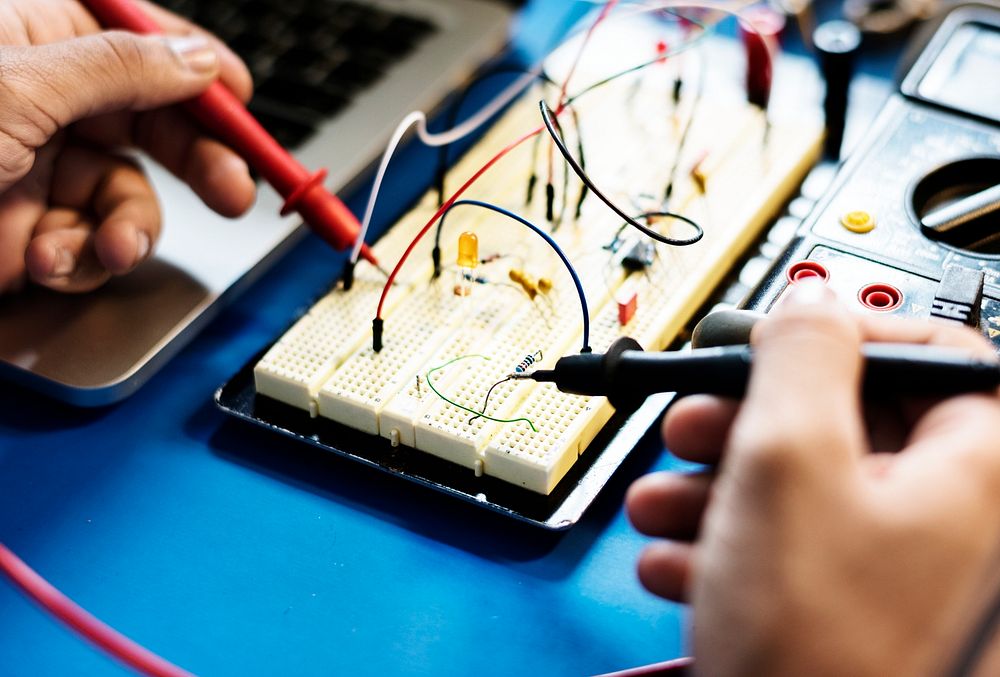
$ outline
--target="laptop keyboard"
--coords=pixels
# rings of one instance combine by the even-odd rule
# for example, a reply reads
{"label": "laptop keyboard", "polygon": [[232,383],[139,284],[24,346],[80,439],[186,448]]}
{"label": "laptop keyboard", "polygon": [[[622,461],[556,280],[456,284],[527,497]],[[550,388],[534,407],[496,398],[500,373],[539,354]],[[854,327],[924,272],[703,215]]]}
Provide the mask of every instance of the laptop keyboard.
{"label": "laptop keyboard", "polygon": [[336,0],[159,0],[159,4],[198,23],[218,35],[248,64],[256,87],[250,110],[281,144],[291,148],[301,145],[316,131],[320,123],[341,111],[360,93],[377,82],[396,63],[405,57],[436,30],[433,24],[420,17],[390,11],[373,4]]}

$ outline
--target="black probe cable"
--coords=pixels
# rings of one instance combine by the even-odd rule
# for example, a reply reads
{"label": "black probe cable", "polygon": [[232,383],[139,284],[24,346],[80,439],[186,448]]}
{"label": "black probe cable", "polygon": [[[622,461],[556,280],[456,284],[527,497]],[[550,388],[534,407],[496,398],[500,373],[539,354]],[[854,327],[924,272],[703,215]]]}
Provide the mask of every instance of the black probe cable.
{"label": "black probe cable", "polygon": [[570,152],[564,141],[559,123],[544,99],[539,104],[544,124],[560,152],[573,170],[589,189],[596,196],[629,225],[656,241],[673,246],[686,246],[694,244],[701,240],[704,235],[704,229],[692,219],[681,214],[665,210],[641,214],[637,217],[648,220],[657,217],[665,217],[679,220],[694,228],[695,234],[685,239],[671,238],[651,229],[626,213],[601,191],[576,160]]}
{"label": "black probe cable", "polygon": [[[562,392],[592,396],[606,396],[615,408],[629,410],[637,408],[652,394],[672,391],[681,395],[708,394],[739,398],[745,394],[753,361],[753,351],[750,345],[732,345],[693,349],[689,351],[647,352],[633,338],[623,337],[614,342],[605,354],[594,353],[569,355],[558,360],[553,368],[509,374],[513,380],[527,379],[554,383]],[[1000,362],[982,360],[962,350],[911,344],[865,343],[861,351],[865,361],[863,389],[866,396],[878,398],[904,396],[943,397],[965,393],[995,391],[1000,385]]]}

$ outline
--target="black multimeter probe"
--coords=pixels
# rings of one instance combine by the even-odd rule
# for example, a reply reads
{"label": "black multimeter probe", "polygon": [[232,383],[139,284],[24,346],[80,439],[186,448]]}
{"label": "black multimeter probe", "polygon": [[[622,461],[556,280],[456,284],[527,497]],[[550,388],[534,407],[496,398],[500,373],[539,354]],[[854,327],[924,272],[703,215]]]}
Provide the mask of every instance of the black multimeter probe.
{"label": "black multimeter probe", "polygon": [[[577,354],[560,358],[553,368],[511,374],[511,378],[555,383],[561,391],[579,395],[606,396],[617,409],[634,409],[653,393],[706,394],[739,397],[744,394],[753,362],[753,351],[750,345],[719,345],[682,352],[645,352],[635,340],[627,337],[617,340],[605,354]],[[994,390],[1000,385],[1000,362],[980,360],[963,350],[911,344],[868,343],[861,346],[865,362],[863,382],[864,394],[869,397],[920,396],[942,396]]]}

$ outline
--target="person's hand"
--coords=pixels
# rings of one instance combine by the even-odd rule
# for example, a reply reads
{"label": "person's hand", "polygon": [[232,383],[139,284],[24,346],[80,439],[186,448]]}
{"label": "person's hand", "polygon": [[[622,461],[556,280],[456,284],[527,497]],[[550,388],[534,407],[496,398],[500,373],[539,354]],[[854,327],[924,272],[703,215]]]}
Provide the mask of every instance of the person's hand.
{"label": "person's hand", "polygon": [[237,217],[253,203],[255,188],[246,165],[234,152],[201,132],[182,110],[171,105],[198,95],[218,77],[238,96],[247,101],[253,91],[250,75],[240,60],[217,40],[183,20],[143,0],[135,0],[167,30],[171,37],[139,36],[123,32],[105,32],[77,0],[0,0],[0,294],[20,289],[28,279],[52,289],[73,292],[92,290],[113,275],[125,274],[149,256],[161,229],[160,208],[150,184],[136,164],[114,151],[127,146],[142,149],[184,181],[217,213]]}
{"label": "person's hand", "polygon": [[[705,675],[946,675],[1000,591],[1000,403],[997,393],[970,394],[939,401],[863,407],[859,393],[862,365],[859,352],[862,341],[923,343],[963,348],[982,358],[996,359],[991,345],[971,331],[933,323],[853,316],[835,302],[823,284],[802,284],[753,332],[754,364],[746,398],[741,403],[702,395],[679,400],[664,420],[664,443],[678,456],[711,465],[712,472],[687,475],[657,473],[637,480],[626,497],[629,516],[640,531],[658,538],[641,556],[638,575],[648,589],[671,600],[691,602],[695,669]],[[992,674],[1000,674],[996,642],[989,644]]]}

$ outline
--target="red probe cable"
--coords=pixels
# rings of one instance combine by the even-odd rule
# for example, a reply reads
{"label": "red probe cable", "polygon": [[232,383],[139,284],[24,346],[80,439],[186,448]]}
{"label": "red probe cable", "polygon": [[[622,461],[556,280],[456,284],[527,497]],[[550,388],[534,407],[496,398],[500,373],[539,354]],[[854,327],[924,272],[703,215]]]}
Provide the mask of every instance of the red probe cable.
{"label": "red probe cable", "polygon": [[91,615],[55,588],[9,550],[4,544],[0,542],[0,571],[8,576],[12,582],[28,596],[65,624],[109,654],[141,673],[153,677],[193,677],[190,673],[172,664],[116,631]]}
{"label": "red probe cable", "polygon": [[[311,173],[285,150],[260,124],[246,108],[222,83],[217,81],[199,96],[184,104],[205,128],[235,150],[287,200],[281,210],[282,217],[296,210],[310,228],[336,249],[342,250],[352,246],[360,230],[359,221],[342,202],[323,187],[326,170]],[[144,34],[157,34],[163,32],[159,25],[130,0],[81,0],[102,25]],[[360,255],[377,266],[377,261],[366,245]]]}

